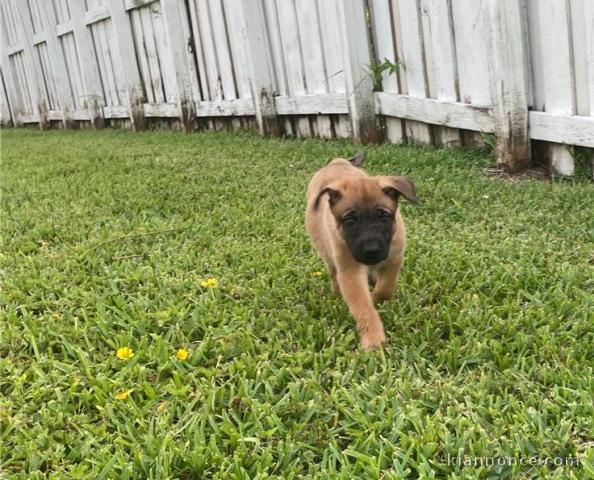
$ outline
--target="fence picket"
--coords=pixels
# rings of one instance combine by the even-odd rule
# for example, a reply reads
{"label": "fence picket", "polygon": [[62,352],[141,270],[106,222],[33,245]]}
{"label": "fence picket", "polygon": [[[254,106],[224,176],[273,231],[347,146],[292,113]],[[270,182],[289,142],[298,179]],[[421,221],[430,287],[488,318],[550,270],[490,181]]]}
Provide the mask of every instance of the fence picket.
{"label": "fence picket", "polygon": [[81,107],[86,109],[90,119],[91,125],[95,128],[100,128],[104,126],[102,108],[105,103],[100,79],[100,75],[98,67],[91,33],[85,22],[85,10],[83,2],[75,0],[69,0],[68,5],[70,16],[70,20],[73,31],[73,51],[72,64],[76,63],[80,69],[82,84],[82,103]]}
{"label": "fence picket", "polygon": [[[187,131],[193,130],[193,123],[195,116],[195,107],[191,97],[195,78],[195,73],[190,66],[192,61],[188,49],[188,40],[190,36],[187,11],[184,3],[171,0],[161,0],[161,11],[164,30],[164,37],[169,45],[167,52],[171,59],[170,70],[175,97],[179,112],[179,117],[183,128]],[[166,83],[168,77],[164,77]]]}
{"label": "fence picket", "polygon": [[268,53],[268,38],[266,34],[266,22],[262,3],[258,0],[244,0],[242,4],[244,8],[243,13],[245,24],[244,37],[247,41],[251,70],[252,97],[254,104],[256,120],[261,135],[271,135],[275,136],[279,133],[274,100],[274,83],[272,75],[273,68]]}
{"label": "fence picket", "polygon": [[[423,18],[427,18],[424,28],[427,38],[425,45],[427,51],[431,51],[433,74],[430,78],[435,84],[434,90],[431,97],[450,102],[458,101],[459,97],[457,90],[456,60],[453,27],[451,19],[451,0],[424,0],[423,7]],[[455,146],[460,144],[460,134],[459,130],[446,127],[434,127],[435,142],[439,146]]]}
{"label": "fence picket", "polygon": [[34,30],[29,8],[28,2],[18,1],[15,3],[18,7],[17,16],[20,17],[19,26],[22,33],[21,40],[23,44],[23,65],[29,74],[23,73],[23,81],[28,83],[29,89],[29,93],[32,104],[32,110],[37,116],[40,128],[47,128],[48,124],[47,109],[48,111],[48,103],[47,94],[43,80],[43,75],[36,50],[32,43],[34,35]]}
{"label": "fence picket", "polygon": [[[565,115],[573,115],[575,111],[575,85],[572,64],[571,50],[569,5],[567,1],[549,0],[540,0],[539,5],[539,18],[540,26],[543,70],[547,73],[544,79],[545,112]],[[557,144],[549,144],[546,150],[546,154],[549,159],[553,168],[559,175],[572,175],[574,171],[573,156],[566,146]]]}
{"label": "fence picket", "polygon": [[12,118],[8,101],[8,97],[6,92],[5,85],[4,77],[2,69],[0,69],[0,126],[13,126],[14,124]]}
{"label": "fence picket", "polygon": [[[403,38],[402,42],[403,60],[408,89],[408,94],[414,97],[428,98],[429,94],[425,58],[419,0],[400,0],[399,5],[401,22],[399,26],[402,32]],[[407,138],[412,142],[424,144],[432,144],[431,126],[411,120],[406,122]]]}

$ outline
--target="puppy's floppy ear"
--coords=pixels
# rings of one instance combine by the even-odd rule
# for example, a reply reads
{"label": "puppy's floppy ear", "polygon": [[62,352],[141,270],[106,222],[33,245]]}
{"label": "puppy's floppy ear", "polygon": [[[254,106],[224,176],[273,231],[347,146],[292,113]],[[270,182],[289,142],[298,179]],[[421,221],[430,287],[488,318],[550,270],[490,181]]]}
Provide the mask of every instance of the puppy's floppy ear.
{"label": "puppy's floppy ear", "polygon": [[342,196],[340,192],[334,188],[330,186],[324,186],[320,191],[316,197],[313,207],[315,211],[318,209],[321,199],[324,194],[328,194],[329,202],[331,206],[335,205],[340,199]]}
{"label": "puppy's floppy ear", "polygon": [[419,199],[417,198],[414,184],[410,178],[405,176],[388,176],[384,177],[380,177],[379,182],[383,192],[391,198],[395,200],[401,195],[414,204],[420,203]]}
{"label": "puppy's floppy ear", "polygon": [[363,164],[366,159],[366,154],[363,152],[359,152],[353,157],[349,159],[348,159],[351,164],[356,167],[362,167]]}

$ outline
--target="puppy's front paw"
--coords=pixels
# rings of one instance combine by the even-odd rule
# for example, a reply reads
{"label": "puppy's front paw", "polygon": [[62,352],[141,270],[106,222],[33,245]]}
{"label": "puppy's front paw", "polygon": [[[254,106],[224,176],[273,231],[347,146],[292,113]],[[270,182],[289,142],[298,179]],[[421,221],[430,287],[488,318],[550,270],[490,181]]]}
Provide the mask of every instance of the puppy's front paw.
{"label": "puppy's front paw", "polygon": [[383,327],[380,327],[364,333],[361,337],[361,349],[365,351],[373,350],[379,347],[386,342],[386,338],[384,332]]}
{"label": "puppy's front paw", "polygon": [[392,293],[390,292],[378,292],[374,291],[372,294],[372,297],[374,304],[379,304],[390,301],[392,298]]}

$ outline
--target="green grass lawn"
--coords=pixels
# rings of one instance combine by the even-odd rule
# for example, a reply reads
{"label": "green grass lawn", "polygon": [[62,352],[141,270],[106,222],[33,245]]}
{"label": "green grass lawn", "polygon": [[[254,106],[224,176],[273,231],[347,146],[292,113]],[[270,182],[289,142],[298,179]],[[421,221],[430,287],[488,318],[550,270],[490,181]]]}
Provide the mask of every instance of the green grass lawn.
{"label": "green grass lawn", "polygon": [[[402,205],[410,242],[395,300],[379,309],[390,341],[381,352],[360,353],[354,323],[342,301],[333,294],[328,276],[310,245],[303,226],[305,188],[313,172],[333,157],[355,154],[360,148],[342,141],[265,140],[249,134],[148,132],[7,130],[2,133],[2,208],[1,433],[3,478],[188,479],[315,478],[319,479],[482,478],[594,478],[594,185],[586,181],[512,181],[484,174],[493,161],[488,153],[465,149],[437,151],[387,145],[366,147],[369,172],[409,175],[416,181],[421,206]],[[579,457],[582,466],[464,466],[472,457]],[[124,361],[115,354],[120,347],[131,347],[134,356]],[[181,347],[190,353],[186,360],[175,358]]]}

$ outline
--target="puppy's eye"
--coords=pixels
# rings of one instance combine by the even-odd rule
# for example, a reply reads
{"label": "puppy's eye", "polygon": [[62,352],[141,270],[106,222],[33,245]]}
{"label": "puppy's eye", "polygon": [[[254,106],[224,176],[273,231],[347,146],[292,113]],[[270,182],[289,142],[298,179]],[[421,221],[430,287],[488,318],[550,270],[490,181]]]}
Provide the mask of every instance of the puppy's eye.
{"label": "puppy's eye", "polygon": [[343,218],[343,223],[350,226],[354,225],[357,223],[357,219],[355,215],[348,215]]}
{"label": "puppy's eye", "polygon": [[387,222],[391,220],[392,217],[390,213],[385,210],[381,209],[379,209],[377,213],[378,219],[383,222]]}

